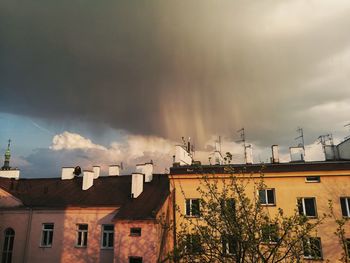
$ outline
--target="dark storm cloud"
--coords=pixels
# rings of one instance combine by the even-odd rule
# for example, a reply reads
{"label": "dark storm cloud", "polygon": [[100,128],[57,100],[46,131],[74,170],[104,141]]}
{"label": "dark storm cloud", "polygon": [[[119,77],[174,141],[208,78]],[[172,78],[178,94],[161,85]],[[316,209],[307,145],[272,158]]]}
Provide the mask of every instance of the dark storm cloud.
{"label": "dark storm cloud", "polygon": [[[77,120],[94,123],[102,123],[137,134],[153,134],[174,138],[191,135],[202,141],[213,133],[232,135],[243,125],[248,129],[250,138],[258,142],[275,143],[285,142],[287,137],[295,137],[294,130],[300,124],[315,138],[321,130],[327,131],[347,120],[346,110],[339,112],[337,105],[348,105],[350,92],[347,86],[346,69],[350,69],[350,64],[342,61],[349,56],[350,40],[348,29],[350,22],[349,6],[340,2],[330,5],[322,1],[219,1],[134,1],[0,1],[0,84],[1,90],[0,111],[44,118],[53,121]],[[336,110],[328,114],[323,114],[332,102]]]}

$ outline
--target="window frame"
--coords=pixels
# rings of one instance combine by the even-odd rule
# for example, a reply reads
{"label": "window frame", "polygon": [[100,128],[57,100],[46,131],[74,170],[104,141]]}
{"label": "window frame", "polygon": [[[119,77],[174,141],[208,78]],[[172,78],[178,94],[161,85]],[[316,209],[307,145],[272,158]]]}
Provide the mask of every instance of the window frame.
{"label": "window frame", "polygon": [[345,241],[345,248],[347,252],[347,256],[350,260],[350,238],[346,238]]}
{"label": "window frame", "polygon": [[[54,228],[54,223],[42,223],[42,229],[41,236],[40,247],[46,248],[50,248],[53,246]],[[50,225],[52,225],[52,229],[50,228],[45,228]],[[47,238],[46,242],[44,242],[45,240],[45,233],[47,233],[46,239]]]}
{"label": "window frame", "polygon": [[[303,255],[304,259],[318,260],[322,260],[323,258],[322,244],[321,239],[320,237],[306,237],[308,238],[304,238],[303,243]],[[317,240],[319,245],[319,247],[317,247],[318,251],[316,253],[319,253],[320,255],[320,257],[316,256],[313,256],[311,253],[315,254],[315,249],[310,246],[314,244],[315,243],[311,244],[311,240]],[[306,241],[309,247],[310,251],[305,251],[305,243]],[[309,252],[310,254],[309,255],[305,255],[305,252]]]}
{"label": "window frame", "polygon": [[141,260],[141,263],[143,262],[143,258],[138,256],[129,256],[129,263],[133,262],[130,260]]}
{"label": "window frame", "polygon": [[190,254],[193,255],[201,253],[203,249],[201,242],[201,238],[200,235],[196,234],[187,234],[186,237],[185,251]]}
{"label": "window frame", "polygon": [[[186,198],[185,201],[185,216],[188,217],[199,218],[200,216],[200,198]],[[194,213],[193,205],[193,201],[198,201],[198,209],[197,213]],[[189,201],[189,209],[187,209],[187,201]],[[187,211],[189,211],[189,214],[187,214]]]}
{"label": "window frame", "polygon": [[[350,197],[347,197],[343,196],[345,197],[340,197],[340,202],[342,217],[345,218],[350,218]],[[344,213],[342,212],[344,212],[342,204],[342,200],[344,200],[345,204],[346,215],[344,215]]]}
{"label": "window frame", "polygon": [[[298,197],[297,200],[297,205],[299,212],[300,215],[300,208],[301,208],[302,208],[302,215],[306,216],[308,218],[316,218],[318,217],[317,206],[316,197]],[[306,199],[312,199],[314,207],[315,215],[307,215],[306,207],[305,202]],[[300,199],[302,207],[299,206],[299,201]]]}
{"label": "window frame", "polygon": [[[142,228],[140,227],[131,227],[130,230],[130,236],[140,237],[142,234]],[[137,230],[138,231],[133,231],[133,230]]]}
{"label": "window frame", "polygon": [[[234,235],[224,234],[223,234],[221,238],[222,238],[222,244],[223,254],[226,255],[236,255],[238,249],[238,244],[237,239],[235,239]],[[235,249],[237,251],[234,251]],[[232,249],[233,251],[231,251]]]}
{"label": "window frame", "polygon": [[[265,206],[276,206],[276,193],[275,188],[265,188],[263,189],[259,189],[258,192],[258,198],[260,205]],[[272,191],[273,195],[273,203],[269,203],[268,196],[268,191]],[[264,191],[264,196],[266,203],[261,202],[260,193],[260,192]]]}
{"label": "window frame", "polygon": [[[1,256],[2,254],[2,263],[11,263],[12,259],[14,244],[15,232],[13,228],[9,227],[4,230],[4,242],[2,251]],[[11,231],[10,233],[8,232]]]}
{"label": "window frame", "polygon": [[[87,248],[88,242],[88,224],[84,223],[82,224],[76,224],[76,242],[75,247],[80,248]],[[84,227],[82,226],[86,226],[86,229],[80,229],[80,227]],[[80,240],[80,245],[79,242],[79,238]]]}
{"label": "window frame", "polygon": [[[101,244],[101,249],[114,249],[114,236],[115,232],[114,229],[114,225],[112,224],[102,224],[101,227],[101,241],[100,246]],[[112,235],[112,246],[109,245],[110,238]],[[107,227],[113,227],[113,230],[105,229]],[[106,236],[106,245],[104,245],[104,236]]]}
{"label": "window frame", "polygon": [[266,244],[276,244],[279,240],[279,236],[278,232],[279,228],[278,229],[278,224],[271,223],[271,224],[264,225],[262,229],[261,230],[261,234],[262,242]]}
{"label": "window frame", "polygon": [[320,183],[321,181],[321,180],[320,176],[306,176],[305,178],[305,182],[308,183]]}

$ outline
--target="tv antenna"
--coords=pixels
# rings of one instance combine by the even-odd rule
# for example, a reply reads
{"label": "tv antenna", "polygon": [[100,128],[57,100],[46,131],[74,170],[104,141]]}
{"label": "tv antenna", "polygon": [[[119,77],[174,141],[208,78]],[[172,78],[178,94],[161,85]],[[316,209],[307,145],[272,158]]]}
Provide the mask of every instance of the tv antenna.
{"label": "tv antenna", "polygon": [[299,136],[294,139],[296,140],[301,139],[301,141],[298,145],[298,146],[303,148],[304,150],[305,148],[304,138],[303,129],[300,127],[298,127],[296,131],[299,133]]}

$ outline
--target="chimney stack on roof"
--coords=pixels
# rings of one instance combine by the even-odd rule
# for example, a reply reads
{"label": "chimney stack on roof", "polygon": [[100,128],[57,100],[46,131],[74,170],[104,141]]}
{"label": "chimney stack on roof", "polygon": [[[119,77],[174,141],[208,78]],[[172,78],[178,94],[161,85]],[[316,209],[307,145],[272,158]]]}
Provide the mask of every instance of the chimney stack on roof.
{"label": "chimney stack on roof", "polygon": [[82,190],[86,190],[93,186],[94,174],[94,172],[92,171],[84,171],[83,173],[83,177]]}
{"label": "chimney stack on roof", "polygon": [[151,182],[153,177],[153,163],[151,162],[149,163],[141,164],[137,164],[136,167],[136,173],[140,173],[144,174],[145,178],[145,182]]}
{"label": "chimney stack on roof", "polygon": [[144,178],[144,174],[140,173],[133,173],[132,176],[131,192],[131,196],[132,198],[136,198],[142,193],[143,189]]}
{"label": "chimney stack on roof", "polygon": [[100,166],[93,166],[94,178],[95,179],[97,179],[100,175],[100,169],[101,171]]}
{"label": "chimney stack on roof", "polygon": [[245,152],[246,164],[252,164],[253,162],[253,154],[252,145],[250,144],[248,145],[246,145],[245,148]]}
{"label": "chimney stack on roof", "polygon": [[69,180],[74,178],[75,177],[74,170],[76,168],[70,167],[62,167],[61,179],[64,180]]}
{"label": "chimney stack on roof", "polygon": [[303,146],[298,146],[296,147],[290,147],[290,154],[291,162],[304,162],[305,150]]}
{"label": "chimney stack on roof", "polygon": [[272,155],[271,162],[274,163],[279,163],[279,150],[278,145],[272,145],[271,147],[272,151]]}
{"label": "chimney stack on roof", "polygon": [[119,176],[120,174],[120,166],[118,165],[110,165],[109,168],[109,176]]}

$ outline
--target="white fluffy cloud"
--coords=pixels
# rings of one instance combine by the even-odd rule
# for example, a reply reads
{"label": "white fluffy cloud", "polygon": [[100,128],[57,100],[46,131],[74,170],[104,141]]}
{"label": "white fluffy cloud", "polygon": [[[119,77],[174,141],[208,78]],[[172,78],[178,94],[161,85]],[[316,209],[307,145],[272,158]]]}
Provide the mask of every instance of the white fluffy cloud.
{"label": "white fluffy cloud", "polygon": [[61,150],[66,149],[70,150],[75,149],[92,149],[105,150],[106,148],[100,145],[95,144],[89,139],[85,138],[82,136],[78,134],[65,131],[65,132],[62,133],[54,136],[53,138],[52,145],[50,148],[54,150]]}

